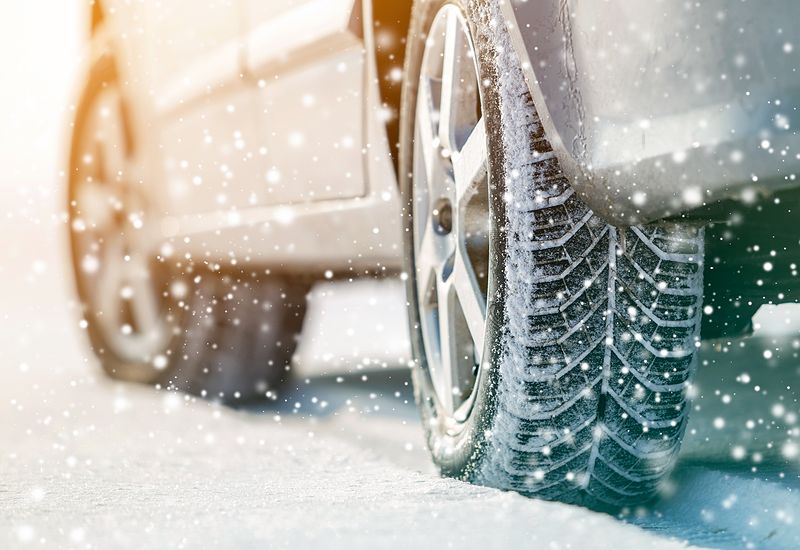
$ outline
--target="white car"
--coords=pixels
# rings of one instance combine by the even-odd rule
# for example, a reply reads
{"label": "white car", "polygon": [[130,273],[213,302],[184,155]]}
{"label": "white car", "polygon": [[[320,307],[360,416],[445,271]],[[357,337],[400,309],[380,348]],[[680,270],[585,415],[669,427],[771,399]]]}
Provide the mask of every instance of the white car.
{"label": "white car", "polygon": [[310,285],[323,278],[402,276],[407,282],[416,394],[433,460],[445,475],[537,496],[597,506],[631,505],[655,497],[678,452],[690,408],[687,401],[702,324],[705,337],[740,335],[762,303],[797,300],[798,208],[800,53],[800,2],[673,2],[545,0],[94,0],[91,12],[90,60],[73,127],[68,210],[76,282],[93,348],[109,375],[228,401],[274,396],[289,372]]}

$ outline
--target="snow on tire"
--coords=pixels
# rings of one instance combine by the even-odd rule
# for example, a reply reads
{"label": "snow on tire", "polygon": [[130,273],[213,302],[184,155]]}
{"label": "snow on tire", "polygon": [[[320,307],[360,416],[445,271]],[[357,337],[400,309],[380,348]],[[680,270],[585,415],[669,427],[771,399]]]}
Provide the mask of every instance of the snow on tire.
{"label": "snow on tire", "polygon": [[506,30],[499,24],[499,9],[494,2],[455,2],[469,26],[476,49],[481,82],[485,83],[481,100],[489,152],[491,240],[485,341],[487,352],[475,381],[469,415],[458,418],[443,407],[429,365],[431,341],[422,330],[414,241],[414,156],[413,143],[418,77],[430,27],[451,2],[417,2],[409,42],[401,140],[401,177],[408,216],[406,236],[411,326],[415,355],[415,386],[432,457],[445,475],[544,498],[600,506],[626,506],[652,499],[674,462],[688,418],[687,391],[693,376],[702,309],[703,228],[667,222],[640,227],[613,228],[592,212],[570,187],[549,144]]}

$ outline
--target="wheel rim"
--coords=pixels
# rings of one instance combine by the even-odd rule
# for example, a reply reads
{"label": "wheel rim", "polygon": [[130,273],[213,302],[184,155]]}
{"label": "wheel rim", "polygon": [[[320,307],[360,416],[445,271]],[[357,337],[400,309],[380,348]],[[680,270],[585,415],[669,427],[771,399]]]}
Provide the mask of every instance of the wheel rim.
{"label": "wheel rim", "polygon": [[466,20],[458,7],[447,5],[435,16],[426,44],[421,67],[415,118],[413,170],[413,226],[415,282],[426,368],[440,410],[448,424],[454,426],[466,420],[473,405],[484,358],[487,308],[487,292],[490,267],[490,224],[488,155],[479,75],[474,46]]}
{"label": "wheel rim", "polygon": [[142,192],[139,165],[131,147],[122,100],[117,90],[110,86],[100,92],[93,102],[78,140],[79,151],[70,206],[72,238],[75,266],[88,318],[102,335],[103,341],[112,353],[124,361],[135,364],[150,363],[157,369],[166,368],[167,358],[162,354],[171,336],[157,283],[153,275],[153,230],[148,222],[146,203]]}

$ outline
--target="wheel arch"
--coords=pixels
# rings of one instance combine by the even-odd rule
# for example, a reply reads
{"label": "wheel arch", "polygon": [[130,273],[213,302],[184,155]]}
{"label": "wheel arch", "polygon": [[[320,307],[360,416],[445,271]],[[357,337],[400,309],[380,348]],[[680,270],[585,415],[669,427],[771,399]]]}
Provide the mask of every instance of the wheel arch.
{"label": "wheel arch", "polygon": [[382,107],[391,114],[384,123],[392,156],[393,164],[397,169],[400,125],[399,118],[401,103],[402,78],[398,78],[404,69],[406,52],[406,41],[410,26],[412,9],[414,2],[410,0],[363,0],[363,4],[369,4],[369,9],[364,12],[373,14],[367,24],[372,35],[374,61],[376,66],[376,74]]}

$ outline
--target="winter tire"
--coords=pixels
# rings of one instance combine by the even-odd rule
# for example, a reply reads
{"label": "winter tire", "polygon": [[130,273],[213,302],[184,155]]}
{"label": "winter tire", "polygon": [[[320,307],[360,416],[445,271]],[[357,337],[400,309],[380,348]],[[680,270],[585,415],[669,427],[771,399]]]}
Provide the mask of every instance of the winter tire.
{"label": "winter tire", "polygon": [[136,148],[135,131],[116,82],[116,72],[111,58],[102,57],[93,70],[77,114],[73,134],[68,205],[71,250],[76,285],[90,342],[106,373],[114,379],[151,384],[226,401],[234,401],[266,396],[285,380],[305,311],[305,286],[268,273],[245,270],[224,273],[164,258],[148,232],[153,223],[149,202],[139,170],[141,152]]}
{"label": "winter tire", "polygon": [[415,2],[408,44],[401,126],[400,176],[404,201],[407,286],[415,364],[415,389],[431,454],[444,475],[544,498],[600,506],[629,506],[652,498],[675,460],[688,416],[687,392],[694,370],[702,307],[703,229],[669,222],[641,227],[614,228],[595,215],[571,189],[549,144],[515,54],[497,2],[428,0]]}

